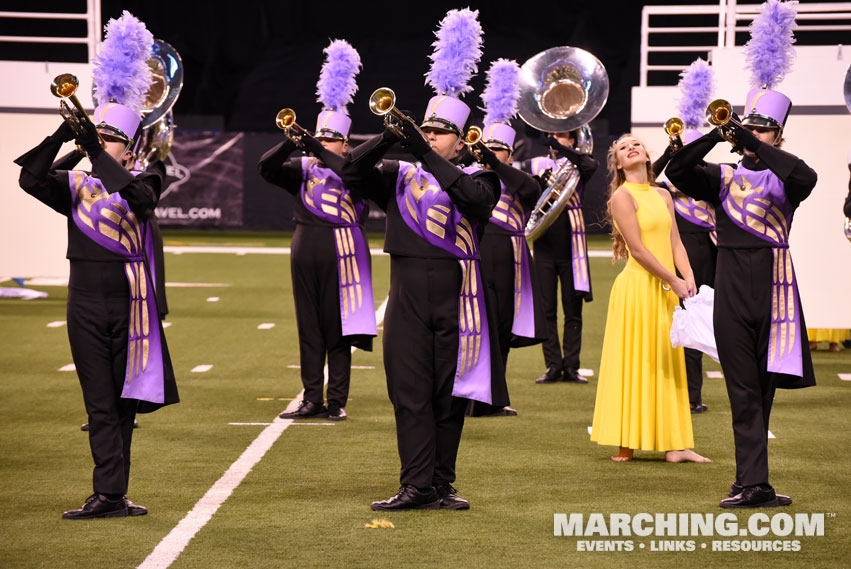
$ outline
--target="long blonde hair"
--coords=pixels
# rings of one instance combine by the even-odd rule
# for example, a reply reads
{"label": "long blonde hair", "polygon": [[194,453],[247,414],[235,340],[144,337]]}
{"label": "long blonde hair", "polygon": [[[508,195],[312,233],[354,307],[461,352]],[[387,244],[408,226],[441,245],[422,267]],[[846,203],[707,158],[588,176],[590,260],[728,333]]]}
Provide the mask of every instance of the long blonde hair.
{"label": "long blonde hair", "polygon": [[[613,264],[619,259],[628,259],[629,255],[624,238],[617,229],[614,222],[611,210],[611,200],[614,193],[626,181],[625,172],[617,167],[616,148],[623,139],[628,137],[637,138],[630,133],[625,133],[615,140],[609,148],[607,155],[607,167],[610,181],[609,186],[608,199],[606,204],[607,210],[606,220],[610,223],[611,227],[610,235],[612,236]],[[651,185],[655,185],[655,176],[648,152],[648,160],[646,163],[648,181]],[[642,145],[647,153],[647,149],[642,140]]]}

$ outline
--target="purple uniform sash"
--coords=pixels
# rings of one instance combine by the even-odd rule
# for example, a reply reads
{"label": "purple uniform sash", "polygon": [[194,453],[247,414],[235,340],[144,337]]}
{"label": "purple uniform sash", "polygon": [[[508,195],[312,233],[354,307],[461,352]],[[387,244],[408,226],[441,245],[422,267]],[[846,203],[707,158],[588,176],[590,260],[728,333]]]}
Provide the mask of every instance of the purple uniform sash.
{"label": "purple uniform sash", "polygon": [[[590,292],[590,280],[587,254],[586,233],[582,204],[582,183],[580,182],[565,206],[571,227],[571,244],[573,282],[575,291]],[[532,173],[539,176],[549,169],[556,171],[568,158],[562,158],[555,162],[551,157],[544,156],[532,159],[531,165]]]}
{"label": "purple uniform sash", "polygon": [[131,210],[127,202],[117,193],[108,193],[99,179],[80,171],[69,171],[69,184],[72,201],[72,217],[77,227],[89,238],[106,249],[125,258],[125,270],[130,291],[130,313],[126,375],[121,397],[165,404],[164,384],[163,341],[154,287],[156,281],[148,269],[147,259],[153,259],[153,245],[147,221],[141,222]]}
{"label": "purple uniform sash", "polygon": [[397,204],[402,217],[408,226],[418,235],[429,243],[446,251],[457,257],[462,270],[462,283],[459,295],[459,346],[456,372],[452,395],[492,404],[489,332],[483,286],[478,259],[478,240],[476,232],[476,224],[457,211],[449,196],[442,189],[432,174],[409,163],[400,161],[396,195]]}
{"label": "purple uniform sash", "polygon": [[720,197],[724,210],[733,222],[742,229],[772,244],[773,248],[772,293],[771,321],[767,371],[803,377],[802,346],[798,289],[791,257],[788,247],[788,237],[794,211],[785,194],[782,182],[771,170],[755,171],[747,169],[740,164],[735,171],[729,165],[721,165],[722,177]]}
{"label": "purple uniform sash", "polygon": [[709,233],[713,244],[717,245],[717,238],[715,214],[714,207],[706,201],[693,199],[681,192],[669,182],[667,184],[671,191],[675,210],[677,214],[687,221],[697,226],[712,230]]}
{"label": "purple uniform sash", "polygon": [[[531,214],[517,198],[508,194],[504,183],[500,182],[501,194],[498,202],[492,212],[489,222],[511,233],[510,238],[512,243],[514,259],[514,312],[513,323],[511,331],[515,336],[527,338],[535,338],[534,304],[532,289],[531,273],[528,244],[525,238],[525,227]],[[480,168],[464,168],[465,173],[471,174]]]}
{"label": "purple uniform sash", "polygon": [[355,202],[339,177],[329,168],[320,166],[316,158],[303,157],[302,162],[305,179],[301,189],[301,198],[306,208],[314,215],[337,226],[334,230],[338,268],[338,279],[342,336],[361,335],[378,336],[367,244],[359,225],[359,221],[365,206],[361,200]]}

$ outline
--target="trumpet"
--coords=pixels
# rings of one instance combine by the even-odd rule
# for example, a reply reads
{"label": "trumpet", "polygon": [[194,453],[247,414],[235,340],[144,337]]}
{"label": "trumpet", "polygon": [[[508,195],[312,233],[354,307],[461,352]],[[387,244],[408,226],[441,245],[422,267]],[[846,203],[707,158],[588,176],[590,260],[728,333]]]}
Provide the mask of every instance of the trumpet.
{"label": "trumpet", "polygon": [[726,140],[735,146],[738,146],[739,142],[733,135],[732,127],[736,126],[741,128],[743,126],[733,111],[729,102],[723,99],[716,99],[709,104],[706,110],[706,118],[709,123],[717,127],[720,135]]}
{"label": "trumpet", "polygon": [[478,126],[472,125],[468,130],[463,140],[469,151],[477,161],[481,163],[483,157],[481,148],[483,145],[482,139],[483,133],[482,129]]}
{"label": "trumpet", "polygon": [[672,117],[665,122],[664,129],[670,140],[669,145],[671,150],[675,151],[683,147],[683,142],[680,136],[684,129],[684,122],[678,117]]}
{"label": "trumpet", "polygon": [[284,135],[296,145],[301,146],[301,141],[304,136],[309,136],[308,132],[296,123],[296,114],[292,108],[284,108],[278,112],[275,118],[275,123],[278,128],[284,131]]}
{"label": "trumpet", "polygon": [[396,97],[393,90],[387,87],[383,87],[375,90],[370,96],[369,101],[369,108],[375,115],[384,116],[384,127],[402,138],[407,138],[402,129],[402,124],[406,123],[412,126],[426,141],[427,138],[420,128],[407,116],[396,108]]}
{"label": "trumpet", "polygon": [[[66,72],[55,77],[50,86],[50,90],[53,95],[61,99],[59,105],[59,113],[68,124],[76,135],[80,135],[84,132],[83,121],[93,124],[93,123],[75,94],[79,86],[79,80],[72,74]],[[105,147],[104,141],[99,132],[98,138],[102,147]],[[77,112],[76,113],[66,101],[66,98],[74,106]],[[82,148],[77,148],[85,154]]]}

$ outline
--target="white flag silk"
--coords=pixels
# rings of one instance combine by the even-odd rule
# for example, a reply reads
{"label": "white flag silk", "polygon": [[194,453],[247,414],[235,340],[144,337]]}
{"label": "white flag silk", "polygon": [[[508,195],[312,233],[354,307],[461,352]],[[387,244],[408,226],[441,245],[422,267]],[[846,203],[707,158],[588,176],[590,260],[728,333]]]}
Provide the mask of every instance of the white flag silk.
{"label": "white flag silk", "polygon": [[706,285],[701,285],[696,296],[684,299],[683,303],[684,307],[677,306],[674,311],[670,339],[673,347],[685,347],[698,350],[710,356],[714,361],[719,362],[715,339],[713,323],[714,289]]}

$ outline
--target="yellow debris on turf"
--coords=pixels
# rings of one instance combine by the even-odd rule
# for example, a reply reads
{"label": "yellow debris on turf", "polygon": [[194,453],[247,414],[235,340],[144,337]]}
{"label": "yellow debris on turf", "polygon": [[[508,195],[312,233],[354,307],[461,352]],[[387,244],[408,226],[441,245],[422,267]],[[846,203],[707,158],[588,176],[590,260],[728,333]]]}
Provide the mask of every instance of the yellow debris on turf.
{"label": "yellow debris on turf", "polygon": [[378,528],[395,528],[394,524],[388,520],[382,519],[373,519],[371,523],[365,524],[365,528],[375,529]]}

